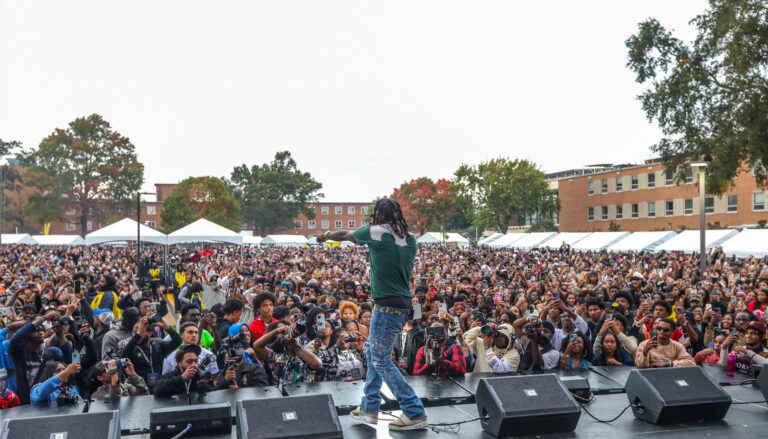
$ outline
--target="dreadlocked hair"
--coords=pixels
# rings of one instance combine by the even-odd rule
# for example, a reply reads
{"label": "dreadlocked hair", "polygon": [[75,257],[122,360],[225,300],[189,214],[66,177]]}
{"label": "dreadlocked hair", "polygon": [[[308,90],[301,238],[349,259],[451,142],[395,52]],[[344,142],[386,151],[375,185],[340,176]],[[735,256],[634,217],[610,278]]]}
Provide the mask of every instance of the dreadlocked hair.
{"label": "dreadlocked hair", "polygon": [[409,228],[402,212],[401,206],[398,202],[388,198],[385,198],[378,201],[375,205],[373,213],[373,225],[386,224],[391,226],[393,231],[401,238],[405,238],[409,232]]}

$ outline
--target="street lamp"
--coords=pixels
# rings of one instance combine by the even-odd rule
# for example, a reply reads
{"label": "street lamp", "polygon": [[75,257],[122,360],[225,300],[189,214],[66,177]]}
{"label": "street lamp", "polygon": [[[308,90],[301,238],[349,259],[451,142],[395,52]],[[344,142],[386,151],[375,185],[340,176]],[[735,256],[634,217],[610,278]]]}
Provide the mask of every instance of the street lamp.
{"label": "street lamp", "polygon": [[155,193],[143,192],[137,192],[137,220],[136,218],[137,224],[137,279],[138,277],[137,285],[141,286],[141,278],[142,272],[141,259],[141,242],[140,231],[141,223],[140,216],[141,210],[140,201],[141,195],[156,195]]}
{"label": "street lamp", "polygon": [[708,166],[707,162],[699,161],[701,162],[696,162],[690,163],[691,168],[698,169],[699,175],[700,221],[700,266],[701,276],[707,270],[707,264],[705,254],[706,250],[705,235],[706,230],[705,211],[705,171]]}

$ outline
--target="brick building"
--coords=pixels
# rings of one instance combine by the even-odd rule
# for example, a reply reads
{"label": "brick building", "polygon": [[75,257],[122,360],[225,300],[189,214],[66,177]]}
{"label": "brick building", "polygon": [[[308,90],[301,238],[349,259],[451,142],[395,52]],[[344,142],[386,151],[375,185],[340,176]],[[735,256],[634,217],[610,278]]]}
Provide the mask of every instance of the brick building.
{"label": "brick building", "polygon": [[306,236],[313,236],[326,231],[347,230],[353,230],[367,223],[370,223],[370,216],[372,207],[372,203],[368,202],[318,202],[314,203],[310,203],[310,208],[315,209],[315,218],[311,221],[303,214],[294,219],[294,228],[285,231],[280,233],[294,234],[298,234]]}
{"label": "brick building", "polygon": [[[674,180],[672,173],[666,173],[658,160],[650,160],[642,165],[602,166],[597,172],[578,175],[567,175],[557,178],[557,189],[562,207],[559,217],[560,232],[573,232],[608,231],[612,222],[618,223],[621,231],[637,231],[699,229],[698,172],[689,166],[685,171],[685,180],[678,185]],[[761,220],[768,220],[768,211],[766,207],[766,191],[758,187],[750,169],[746,168],[738,174],[731,189],[721,196],[707,196],[705,202],[706,220],[708,224],[718,223],[722,227],[756,224]]]}

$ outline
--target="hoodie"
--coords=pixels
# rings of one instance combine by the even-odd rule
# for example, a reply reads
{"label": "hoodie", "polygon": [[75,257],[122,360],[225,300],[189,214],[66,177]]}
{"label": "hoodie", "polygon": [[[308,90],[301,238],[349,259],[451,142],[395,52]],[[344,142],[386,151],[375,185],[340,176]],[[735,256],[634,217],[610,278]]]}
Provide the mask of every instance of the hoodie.
{"label": "hoodie", "polygon": [[517,371],[520,359],[520,356],[514,346],[513,329],[511,325],[502,324],[497,327],[498,332],[504,334],[507,338],[507,346],[503,348],[498,348],[495,344],[490,348],[486,349],[481,336],[481,327],[473,328],[466,332],[463,337],[465,342],[477,358],[476,364],[473,373],[481,372],[508,373]]}

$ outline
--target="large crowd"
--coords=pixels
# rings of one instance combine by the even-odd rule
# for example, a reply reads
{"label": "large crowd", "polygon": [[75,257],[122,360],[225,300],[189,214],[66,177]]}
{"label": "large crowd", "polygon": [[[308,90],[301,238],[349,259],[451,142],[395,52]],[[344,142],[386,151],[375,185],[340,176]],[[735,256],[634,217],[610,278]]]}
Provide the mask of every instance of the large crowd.
{"label": "large crowd", "polygon": [[[220,246],[170,249],[164,262],[162,248],[149,246],[141,249],[148,271],[138,277],[135,247],[47,248],[0,246],[0,318],[0,408],[29,404],[70,404],[82,399],[153,394],[157,397],[256,386],[276,386],[304,382],[365,380],[368,364],[365,351],[372,312],[369,256],[365,246],[237,249]],[[404,374],[453,376],[471,372],[507,372],[585,369],[596,366],[675,367],[709,363],[734,373],[749,374],[751,364],[767,362],[765,311],[768,304],[768,266],[763,259],[729,259],[718,248],[707,255],[707,272],[699,272],[699,257],[683,254],[572,252],[565,244],[561,248],[530,250],[420,246],[413,269],[411,314],[392,351],[392,360]],[[217,303],[204,303],[213,296],[223,298]]]}

